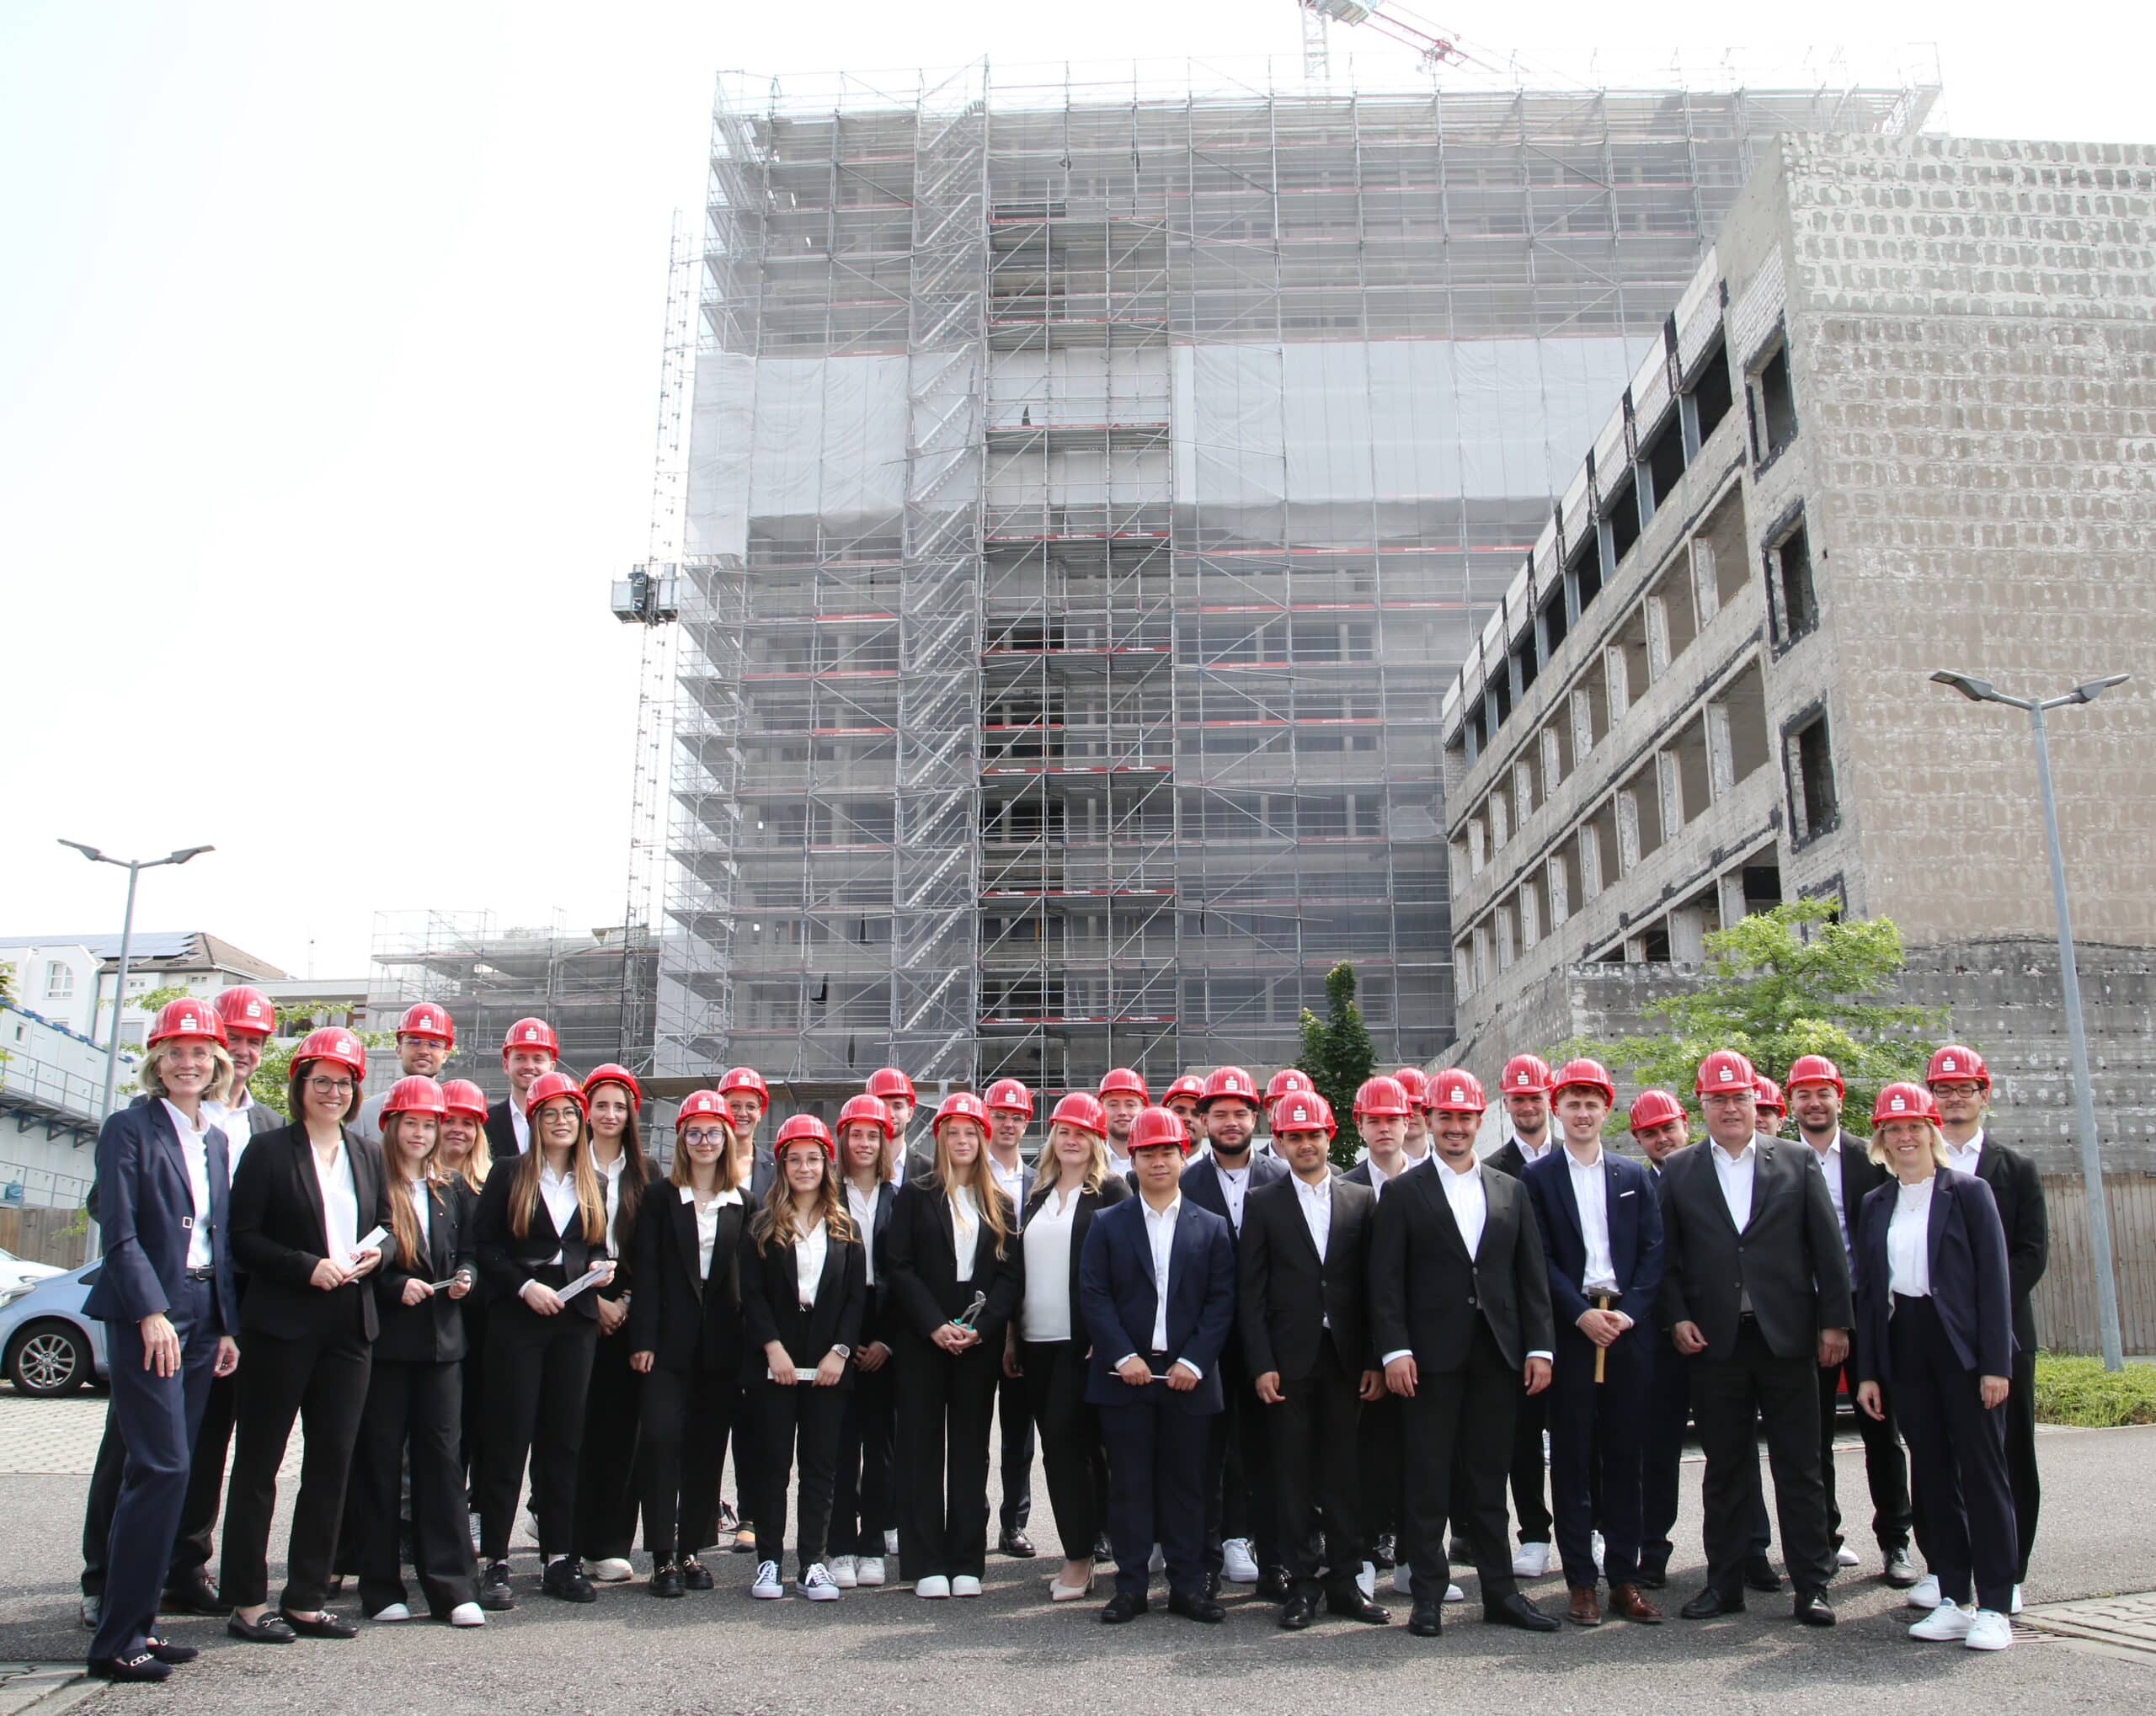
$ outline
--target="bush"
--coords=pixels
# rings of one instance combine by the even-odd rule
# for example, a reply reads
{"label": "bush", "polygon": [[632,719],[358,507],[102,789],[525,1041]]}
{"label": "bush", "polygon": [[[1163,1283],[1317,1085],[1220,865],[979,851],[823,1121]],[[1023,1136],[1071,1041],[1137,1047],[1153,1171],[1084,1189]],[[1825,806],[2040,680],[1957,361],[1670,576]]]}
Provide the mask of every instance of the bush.
{"label": "bush", "polygon": [[2120,1372],[2106,1372],[2100,1358],[2039,1353],[2036,1362],[2035,1412],[2039,1421],[2086,1427],[2111,1427],[2156,1423],[2156,1364],[2129,1361]]}

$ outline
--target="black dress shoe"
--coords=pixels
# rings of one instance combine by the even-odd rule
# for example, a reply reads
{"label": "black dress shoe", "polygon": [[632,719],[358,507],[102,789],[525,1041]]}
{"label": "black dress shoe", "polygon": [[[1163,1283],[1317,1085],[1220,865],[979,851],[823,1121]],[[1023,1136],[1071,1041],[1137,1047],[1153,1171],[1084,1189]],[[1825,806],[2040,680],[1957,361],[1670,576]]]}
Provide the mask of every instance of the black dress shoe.
{"label": "black dress shoe", "polygon": [[1327,1592],[1325,1607],[1329,1614],[1374,1625],[1388,1625],[1391,1617],[1389,1610],[1362,1595],[1358,1587],[1351,1584],[1344,1588],[1337,1588]]}
{"label": "black dress shoe", "polygon": [[200,1654],[196,1647],[173,1643],[156,1636],[146,1636],[143,1648],[158,1661],[169,1665],[180,1665],[196,1660]]}
{"label": "black dress shoe", "polygon": [[1665,1587],[1667,1583],[1667,1562],[1642,1562],[1637,1569],[1635,1582],[1643,1587],[1659,1589]]}
{"label": "black dress shoe", "polygon": [[514,1609],[516,1606],[511,1588],[510,1575],[506,1562],[495,1561],[486,1564],[480,1577],[478,1600],[483,1610],[499,1612]]}
{"label": "black dress shoe", "polygon": [[1284,1568],[1274,1567],[1264,1569],[1254,1589],[1254,1595],[1260,1601],[1270,1603],[1285,1603],[1293,1593],[1293,1585]]}
{"label": "black dress shoe", "polygon": [[595,1591],[575,1557],[563,1556],[549,1564],[543,1572],[542,1587],[543,1594],[563,1601],[577,1603],[591,1603],[596,1601]]}
{"label": "black dress shoe", "polygon": [[308,1618],[286,1611],[281,1612],[283,1617],[296,1633],[304,1637],[327,1639],[350,1639],[358,1637],[359,1628],[326,1609]]}
{"label": "black dress shoe", "polygon": [[1201,1587],[1203,1595],[1209,1599],[1217,1599],[1221,1590],[1223,1575],[1219,1571],[1212,1571],[1203,1575]]}
{"label": "black dress shoe", "polygon": [[1408,1624],[1408,1631],[1416,1637],[1438,1637],[1442,1633],[1442,1604],[1435,1600],[1417,1600],[1413,1603]]}
{"label": "black dress shoe", "polygon": [[1149,1612],[1150,1606],[1146,1596],[1119,1591],[1111,1597],[1101,1611],[1100,1618],[1104,1624],[1120,1624]]}
{"label": "black dress shoe", "polygon": [[1098,1535],[1094,1546],[1093,1559],[1097,1565],[1114,1565],[1115,1559],[1112,1546],[1104,1532]]}
{"label": "black dress shoe", "polygon": [[1524,1596],[1516,1592],[1492,1602],[1485,1602],[1482,1617],[1486,1623],[1508,1626],[1520,1630],[1540,1633],[1552,1633],[1559,1630],[1560,1624],[1556,1618],[1540,1611]]}
{"label": "black dress shoe", "polygon": [[1833,1627],[1837,1623],[1837,1617],[1823,1591],[1817,1588],[1799,1588],[1796,1592],[1793,1607],[1793,1617],[1801,1623],[1815,1627]]}
{"label": "black dress shoe", "polygon": [[1745,1609],[1745,1599],[1741,1591],[1726,1593],[1710,1585],[1682,1606],[1678,1612],[1684,1618],[1699,1620],[1743,1612]]}
{"label": "black dress shoe", "polygon": [[649,1585],[652,1596],[659,1598],[680,1598],[686,1593],[682,1574],[673,1563],[661,1563],[654,1568]]}
{"label": "black dress shoe", "polygon": [[998,1537],[998,1552],[1003,1555],[1015,1559],[1033,1559],[1038,1552],[1023,1530],[1013,1527],[1003,1530]]}
{"label": "black dress shoe", "polygon": [[1278,1623],[1283,1630],[1302,1630],[1311,1625],[1316,1618],[1318,1607],[1316,1596],[1307,1591],[1296,1591],[1289,1596],[1283,1607]]}
{"label": "black dress shoe", "polygon": [[714,1589],[713,1575],[694,1554],[680,1558],[677,1564],[682,1583],[686,1589],[702,1591]]}
{"label": "black dress shoe", "polygon": [[1218,1623],[1225,1618],[1225,1607],[1211,1597],[1200,1593],[1180,1594],[1171,1593],[1167,1606],[1170,1612],[1203,1623]]}
{"label": "black dress shoe", "polygon": [[1767,1556],[1760,1554],[1748,1557],[1744,1567],[1744,1582],[1752,1590],[1769,1593],[1780,1591],[1782,1588],[1781,1576]]}
{"label": "black dress shoe", "polygon": [[120,1682],[152,1682],[165,1680],[171,1675],[171,1668],[147,1650],[125,1657],[88,1658],[86,1671],[90,1678]]}
{"label": "black dress shoe", "polygon": [[231,1605],[221,1599],[217,1586],[204,1569],[196,1569],[166,1586],[158,1606],[162,1612],[181,1613],[220,1617],[230,1612]]}
{"label": "black dress shoe", "polygon": [[1379,1534],[1373,1545],[1371,1558],[1374,1568],[1380,1572],[1392,1569],[1396,1564],[1396,1535],[1388,1532]]}
{"label": "black dress shoe", "polygon": [[249,1623],[235,1612],[227,1617],[227,1629],[232,1636],[248,1642],[282,1644],[296,1642],[298,1635],[286,1618],[275,1610],[264,1612],[256,1622]]}

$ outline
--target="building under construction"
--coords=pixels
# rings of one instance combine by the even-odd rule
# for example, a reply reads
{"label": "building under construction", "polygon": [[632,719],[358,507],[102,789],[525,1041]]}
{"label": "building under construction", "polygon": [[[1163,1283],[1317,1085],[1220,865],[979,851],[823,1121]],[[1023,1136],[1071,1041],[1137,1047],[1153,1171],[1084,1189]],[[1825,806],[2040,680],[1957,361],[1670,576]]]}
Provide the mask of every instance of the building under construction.
{"label": "building under construction", "polygon": [[722,79],[715,115],[690,429],[654,1070],[683,1079],[737,1060],[811,1090],[891,1061],[932,1082],[1013,1076],[1059,1088],[1129,1063],[1160,1084],[1185,1065],[1285,1063],[1332,964],[1350,960],[1381,1059],[1424,1061],[1453,1035],[1438,700],[1627,384],[1663,372],[1676,300],[1766,141],[1780,131],[1914,130],[1929,88],[1379,93],[1256,83],[1193,69],[1174,83],[1007,80],[979,66],[937,81]]}

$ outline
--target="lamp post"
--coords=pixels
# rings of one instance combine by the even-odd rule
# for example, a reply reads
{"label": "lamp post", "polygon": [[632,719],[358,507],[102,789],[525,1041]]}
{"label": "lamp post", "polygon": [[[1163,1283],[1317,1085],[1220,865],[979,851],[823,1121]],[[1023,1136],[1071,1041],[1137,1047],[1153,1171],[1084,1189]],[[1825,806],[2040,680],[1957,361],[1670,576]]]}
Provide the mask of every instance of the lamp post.
{"label": "lamp post", "polygon": [[2092,1084],[2045,722],[2046,711],[2089,702],[2131,676],[2119,674],[2079,685],[2066,693],[2047,699],[2022,699],[2004,694],[1988,680],[1941,669],[1930,674],[1933,681],[1950,686],[1973,701],[1996,703],[2026,711],[2031,720],[2062,964],[2062,985],[2075,1091],[2076,1128],[2088,1209],[2100,1344],[2105,1369],[2115,1372],[2123,1368],[2122,1343],[2110,1229],[2095,1116]]}

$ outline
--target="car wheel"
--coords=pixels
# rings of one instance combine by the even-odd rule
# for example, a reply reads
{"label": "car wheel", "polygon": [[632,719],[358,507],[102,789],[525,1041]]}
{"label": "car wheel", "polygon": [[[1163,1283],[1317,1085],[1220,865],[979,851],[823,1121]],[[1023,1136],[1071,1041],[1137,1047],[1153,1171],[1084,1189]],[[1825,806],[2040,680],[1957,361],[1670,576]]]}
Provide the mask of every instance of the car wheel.
{"label": "car wheel", "polygon": [[88,1379],[93,1368],[88,1343],[79,1331],[64,1322],[47,1321],[31,1324],[19,1335],[8,1358],[7,1372],[19,1392],[48,1398],[71,1392]]}

